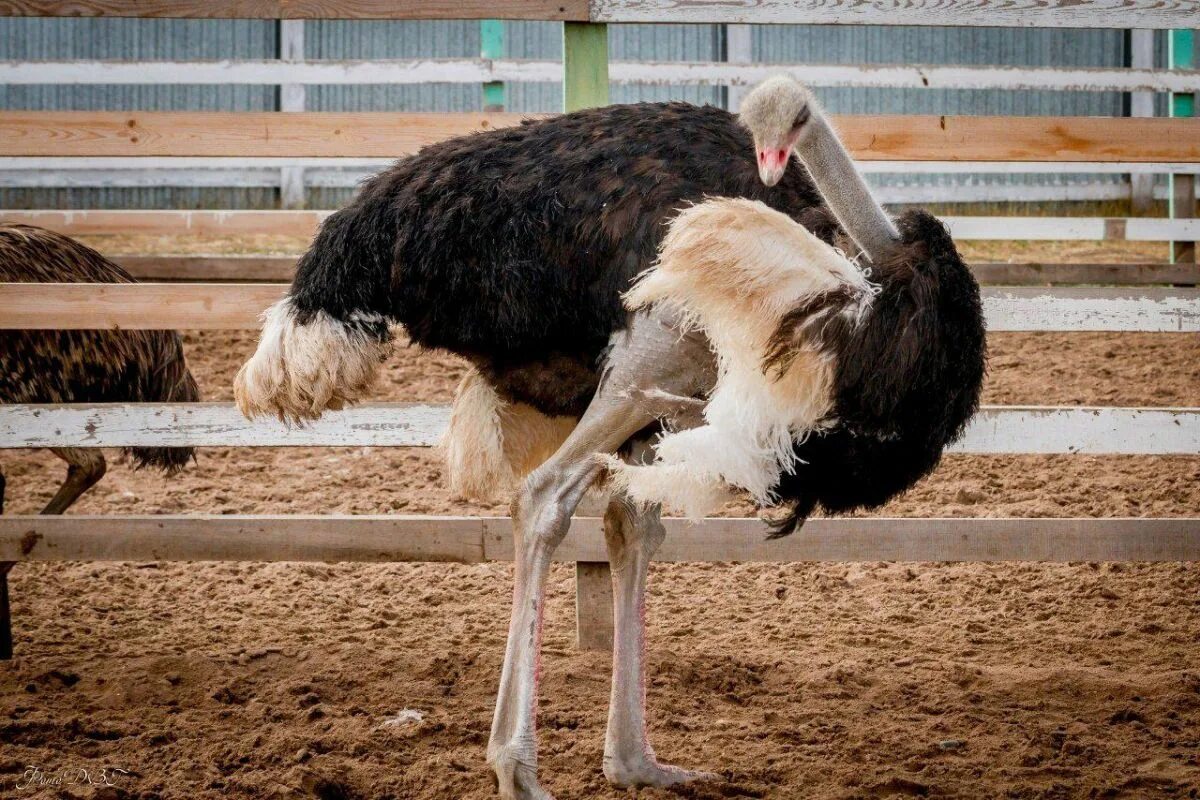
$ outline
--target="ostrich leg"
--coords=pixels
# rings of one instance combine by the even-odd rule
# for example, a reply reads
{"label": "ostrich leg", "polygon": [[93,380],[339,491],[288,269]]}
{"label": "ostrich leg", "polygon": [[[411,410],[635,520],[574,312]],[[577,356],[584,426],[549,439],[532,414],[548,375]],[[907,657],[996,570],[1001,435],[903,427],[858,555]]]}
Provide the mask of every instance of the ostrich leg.
{"label": "ostrich leg", "polygon": [[657,507],[637,510],[623,497],[610,502],[605,517],[605,535],[613,577],[615,621],[612,686],[603,767],[609,781],[621,787],[664,787],[713,776],[659,763],[649,742],[645,718],[645,676],[644,653],[645,619],[645,591],[649,561],[666,536]]}
{"label": "ostrich leg", "polygon": [[512,510],[515,551],[515,581],[512,612],[505,658],[488,749],[488,761],[497,774],[500,794],[506,800],[541,800],[550,796],[537,783],[536,717],[538,668],[545,583],[552,555],[568,530],[571,514],[602,468],[595,454],[615,452],[631,437],[654,419],[629,396],[629,389],[657,385],[686,396],[712,384],[715,372],[707,342],[697,334],[681,335],[670,320],[647,314],[635,315],[628,330],[615,334],[604,379],[576,429],[557,452],[528,477],[514,500]]}
{"label": "ostrich leg", "polygon": [[53,448],[52,452],[69,464],[67,477],[54,496],[40,514],[55,515],[62,514],[68,508],[85,492],[99,481],[106,472],[106,462],[101,452],[95,449],[67,448]]}

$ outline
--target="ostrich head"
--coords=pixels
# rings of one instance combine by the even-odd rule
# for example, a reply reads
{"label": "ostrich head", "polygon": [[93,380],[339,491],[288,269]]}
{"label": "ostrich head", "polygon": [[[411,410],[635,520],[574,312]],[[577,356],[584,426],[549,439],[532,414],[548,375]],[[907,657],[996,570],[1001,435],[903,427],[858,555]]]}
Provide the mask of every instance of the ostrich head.
{"label": "ostrich head", "polygon": [[789,76],[779,75],[766,80],[749,93],[742,102],[739,113],[740,122],[749,130],[753,137],[760,177],[765,185],[774,186],[783,176],[791,153],[806,126],[816,102],[807,88]]}
{"label": "ostrich head", "polygon": [[812,94],[805,86],[789,76],[781,75],[766,80],[747,95],[739,111],[740,122],[751,132],[756,150],[759,173],[764,185],[775,186],[786,170],[790,153],[794,150],[803,163],[829,209],[871,262],[878,263],[893,252],[900,236],[892,220],[876,200]]}

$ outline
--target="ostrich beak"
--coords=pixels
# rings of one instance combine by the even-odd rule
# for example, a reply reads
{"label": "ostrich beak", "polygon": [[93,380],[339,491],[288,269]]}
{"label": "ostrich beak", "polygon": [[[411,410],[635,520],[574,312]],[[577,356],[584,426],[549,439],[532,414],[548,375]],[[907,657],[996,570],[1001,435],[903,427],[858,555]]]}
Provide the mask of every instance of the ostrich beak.
{"label": "ostrich beak", "polygon": [[763,183],[770,188],[779,182],[786,170],[791,151],[790,147],[757,148],[759,174]]}

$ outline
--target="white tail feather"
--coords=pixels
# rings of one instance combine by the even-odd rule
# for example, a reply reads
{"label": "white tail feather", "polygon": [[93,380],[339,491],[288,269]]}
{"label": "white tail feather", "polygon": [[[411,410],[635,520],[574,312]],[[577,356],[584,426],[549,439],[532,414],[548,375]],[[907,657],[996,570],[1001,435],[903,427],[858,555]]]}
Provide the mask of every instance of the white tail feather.
{"label": "white tail feather", "polygon": [[327,409],[339,409],[362,398],[375,381],[380,367],[390,354],[392,346],[318,311],[307,323],[298,323],[290,298],[285,298],[264,311],[262,333],[255,355],[239,370],[234,382],[235,400],[244,416],[270,415],[296,422],[317,418]]}

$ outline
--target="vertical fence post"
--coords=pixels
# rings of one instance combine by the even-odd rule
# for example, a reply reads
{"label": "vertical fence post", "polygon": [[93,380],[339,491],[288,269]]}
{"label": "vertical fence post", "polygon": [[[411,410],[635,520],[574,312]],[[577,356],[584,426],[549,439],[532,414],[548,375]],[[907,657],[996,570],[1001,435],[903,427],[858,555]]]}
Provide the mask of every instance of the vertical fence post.
{"label": "vertical fence post", "polygon": [[[1170,218],[1196,218],[1196,174],[1171,175],[1168,195]],[[1194,30],[1174,30],[1169,32],[1169,68],[1192,69],[1196,63]],[[1175,117],[1191,117],[1195,115],[1196,94],[1191,93],[1172,94],[1170,101],[1170,116]],[[1171,242],[1171,263],[1195,264],[1197,260],[1196,242]],[[1200,269],[1199,271],[1191,283],[1200,282]]]}
{"label": "vertical fence post", "polygon": [[[481,57],[488,60],[503,58],[505,54],[505,33],[503,20],[482,20],[480,24],[481,46]],[[483,94],[484,112],[500,112],[504,110],[506,103],[504,82],[499,81],[491,81],[483,84]]]}
{"label": "vertical fence post", "polygon": [[[563,104],[565,112],[609,104],[607,27],[602,24],[565,22],[563,32],[563,57],[564,61]],[[613,592],[609,565],[604,562],[581,562],[576,564],[576,600],[577,646],[585,650],[604,650],[612,648],[613,628]]]}
{"label": "vertical fence post", "polygon": [[[1147,29],[1135,29],[1130,31],[1130,43],[1129,66],[1133,68],[1150,69],[1154,67],[1154,31]],[[1153,190],[1155,175],[1148,173],[1134,173],[1129,176],[1131,191],[1131,202],[1133,213],[1146,213],[1153,204]],[[1154,106],[1155,92],[1133,92],[1130,96],[1130,107],[1129,116],[1134,117],[1153,117],[1155,113]]]}
{"label": "vertical fence post", "polygon": [[[726,48],[725,59],[728,63],[745,64],[752,64],[752,45],[751,26],[747,24],[730,24],[725,26],[726,30]],[[728,110],[736,113],[744,96],[751,87],[730,85],[727,89],[726,97]]]}
{"label": "vertical fence post", "polygon": [[[278,20],[278,58],[283,61],[300,61],[304,59],[304,22],[300,20]],[[280,178],[280,197],[281,207],[285,209],[302,209],[305,205],[305,187],[303,167],[282,167]],[[279,88],[279,110],[286,112],[304,111],[306,103],[306,92],[304,84],[282,84]]]}

